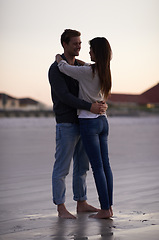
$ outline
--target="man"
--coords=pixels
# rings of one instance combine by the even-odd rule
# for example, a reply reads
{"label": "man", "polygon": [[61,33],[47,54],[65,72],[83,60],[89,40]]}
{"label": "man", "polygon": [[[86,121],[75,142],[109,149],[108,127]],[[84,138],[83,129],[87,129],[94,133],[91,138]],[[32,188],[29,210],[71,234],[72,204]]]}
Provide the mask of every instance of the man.
{"label": "man", "polygon": [[[73,157],[73,197],[76,202],[77,200],[77,212],[91,212],[98,211],[97,209],[87,203],[86,186],[86,173],[89,169],[89,164],[88,159],[84,150],[82,142],[80,136],[77,112],[77,109],[84,109],[96,113],[101,113],[106,110],[106,104],[98,103],[94,103],[92,104],[84,101],[78,98],[78,92],[79,88],[78,83],[76,80],[69,77],[59,71],[56,61],[50,66],[49,73],[49,80],[51,87],[51,91],[53,104],[53,108],[55,115],[57,124],[56,125],[56,146],[55,161],[53,169],[52,179],[53,201],[57,206],[58,215],[62,218],[69,218],[74,219],[75,217],[66,209],[65,204],[65,193],[66,189],[65,184],[65,179],[69,172],[71,160]],[[77,65],[79,64],[75,58],[76,55],[78,57],[81,46],[80,32],[76,31],[77,30],[66,29],[61,36],[61,43],[64,49],[64,54],[62,54],[62,58],[66,60],[69,64],[73,65]]]}

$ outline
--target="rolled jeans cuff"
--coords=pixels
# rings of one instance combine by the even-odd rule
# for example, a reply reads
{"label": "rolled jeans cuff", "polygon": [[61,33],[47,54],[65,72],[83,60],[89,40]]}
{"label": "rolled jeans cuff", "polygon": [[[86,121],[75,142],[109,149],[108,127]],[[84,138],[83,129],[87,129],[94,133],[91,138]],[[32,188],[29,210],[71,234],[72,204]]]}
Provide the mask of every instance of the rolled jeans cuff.
{"label": "rolled jeans cuff", "polygon": [[80,197],[74,197],[73,200],[78,201],[86,201],[87,200],[87,196],[82,197],[78,198]]}

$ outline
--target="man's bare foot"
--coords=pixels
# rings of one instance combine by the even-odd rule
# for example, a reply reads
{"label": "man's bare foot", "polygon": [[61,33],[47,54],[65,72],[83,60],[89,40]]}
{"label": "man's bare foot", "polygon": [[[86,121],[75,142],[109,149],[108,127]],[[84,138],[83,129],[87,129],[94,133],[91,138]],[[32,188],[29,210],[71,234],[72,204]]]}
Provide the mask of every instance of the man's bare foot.
{"label": "man's bare foot", "polygon": [[86,212],[97,212],[100,210],[90,205],[85,201],[78,201],[77,204],[77,213]]}
{"label": "man's bare foot", "polygon": [[111,217],[112,216],[110,210],[102,210],[102,209],[96,214],[91,215],[88,217],[92,218],[103,219],[107,219]]}
{"label": "man's bare foot", "polygon": [[76,217],[69,212],[66,208],[64,204],[61,204],[57,206],[58,215],[60,218],[67,219],[76,219]]}

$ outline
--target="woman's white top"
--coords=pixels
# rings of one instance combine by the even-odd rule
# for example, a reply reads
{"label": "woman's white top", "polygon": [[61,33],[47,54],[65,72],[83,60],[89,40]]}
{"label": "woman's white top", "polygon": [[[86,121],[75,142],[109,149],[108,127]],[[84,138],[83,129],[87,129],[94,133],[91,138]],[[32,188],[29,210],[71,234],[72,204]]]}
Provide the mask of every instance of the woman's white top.
{"label": "woman's white top", "polygon": [[[97,73],[95,72],[94,77],[93,75],[91,66],[88,64],[83,65],[85,66],[77,66],[69,65],[65,60],[61,60],[58,65],[60,71],[69,76],[79,81],[79,98],[91,103],[93,103],[97,101],[102,101],[103,99],[103,95],[102,97],[101,90],[100,81]],[[80,109],[79,111],[78,109],[78,117],[81,118],[95,118],[101,115],[97,114],[95,114],[85,110]]]}

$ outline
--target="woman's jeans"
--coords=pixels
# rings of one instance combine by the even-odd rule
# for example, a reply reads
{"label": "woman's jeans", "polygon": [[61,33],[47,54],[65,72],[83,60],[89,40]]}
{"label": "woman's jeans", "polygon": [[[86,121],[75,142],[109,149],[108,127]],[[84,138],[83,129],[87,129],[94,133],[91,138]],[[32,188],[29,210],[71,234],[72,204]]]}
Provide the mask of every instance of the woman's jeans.
{"label": "woman's jeans", "polygon": [[69,172],[71,161],[73,157],[73,196],[74,200],[78,201],[82,201],[87,199],[86,192],[86,173],[89,169],[89,161],[86,153],[83,147],[83,144],[80,135],[80,131],[79,124],[65,123],[58,123],[56,126],[56,146],[55,161],[53,169],[52,179],[53,201],[56,205],[61,204],[65,202],[65,194],[66,190],[65,179]]}
{"label": "woman's jeans", "polygon": [[113,199],[112,201],[113,195],[113,177],[111,169],[109,162],[108,151],[108,132],[109,128],[107,118],[104,116],[100,116],[97,118],[92,118],[94,119],[89,118],[84,119],[84,118],[80,119],[80,130],[83,143],[91,165],[95,181],[101,207],[101,209],[108,210],[113,203]]}

